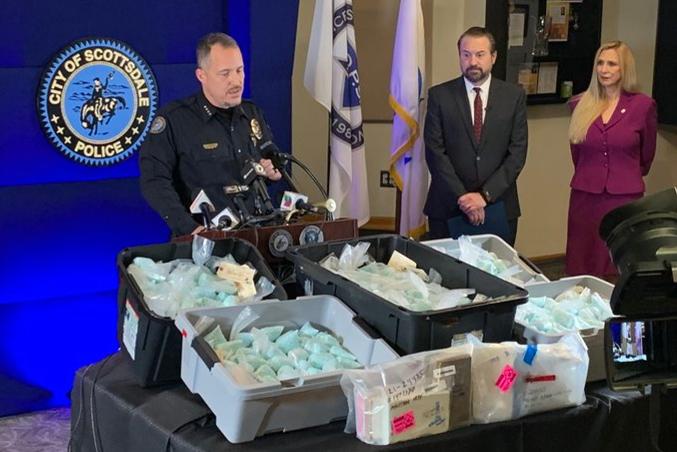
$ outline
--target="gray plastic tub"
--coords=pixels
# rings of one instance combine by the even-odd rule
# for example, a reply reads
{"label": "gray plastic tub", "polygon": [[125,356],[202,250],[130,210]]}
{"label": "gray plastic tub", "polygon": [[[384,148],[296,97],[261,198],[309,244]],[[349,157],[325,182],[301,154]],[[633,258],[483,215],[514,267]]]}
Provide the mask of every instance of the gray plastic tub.
{"label": "gray plastic tub", "polygon": [[346,417],[348,412],[347,402],[339,384],[343,371],[334,371],[270,383],[239,384],[228,369],[221,364],[213,351],[198,334],[195,324],[202,315],[214,318],[227,336],[240,311],[248,307],[260,316],[257,320],[246,328],[280,325],[291,328],[300,328],[307,320],[317,328],[329,332],[342,339],[342,344],[365,366],[390,361],[399,357],[383,339],[379,339],[367,325],[355,322],[355,313],[335,297],[325,295],[305,297],[281,303],[264,302],[241,306],[188,310],[179,314],[175,322],[183,337],[182,346],[181,378],[192,392],[200,395],[216,416],[216,425],[230,442],[235,443],[250,441],[267,433],[290,431],[329,423]]}

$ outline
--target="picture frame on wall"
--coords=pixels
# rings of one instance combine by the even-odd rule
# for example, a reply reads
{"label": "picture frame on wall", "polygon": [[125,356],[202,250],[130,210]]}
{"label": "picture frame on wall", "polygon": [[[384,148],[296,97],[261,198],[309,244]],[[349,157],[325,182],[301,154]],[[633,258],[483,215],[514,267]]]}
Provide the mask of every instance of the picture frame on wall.
{"label": "picture frame on wall", "polygon": [[519,68],[518,77],[518,83],[524,90],[527,95],[534,94],[538,94],[539,63],[522,63]]}
{"label": "picture frame on wall", "polygon": [[547,15],[550,19],[550,31],[548,40],[551,42],[564,42],[568,41],[569,22],[570,12],[570,3],[567,1],[547,1],[546,8]]}
{"label": "picture frame on wall", "polygon": [[537,88],[537,94],[553,94],[557,92],[557,84],[558,62],[544,62],[539,65]]}
{"label": "picture frame on wall", "polygon": [[508,42],[508,47],[520,47],[524,45],[528,34],[529,16],[529,5],[514,5],[509,13]]}

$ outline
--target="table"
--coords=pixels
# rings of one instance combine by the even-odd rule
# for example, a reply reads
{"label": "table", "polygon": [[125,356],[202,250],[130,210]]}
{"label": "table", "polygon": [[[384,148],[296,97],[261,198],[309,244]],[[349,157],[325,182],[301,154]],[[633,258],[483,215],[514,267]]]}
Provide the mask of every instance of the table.
{"label": "table", "polygon": [[[636,392],[615,393],[600,385],[589,387],[587,401],[581,406],[530,416],[517,420],[485,425],[475,425],[442,434],[387,446],[375,447],[362,443],[353,435],[343,433],[344,423],[340,422],[293,432],[268,434],[249,443],[233,444],[228,442],[215,425],[215,418],[197,394],[191,394],[183,384],[144,389],[134,383],[128,357],[118,352],[99,362],[81,369],[76,374],[72,395],[71,431],[73,451],[183,451],[320,451],[415,450],[455,452],[514,451],[524,452],[607,451],[611,452],[652,451],[649,429],[649,397]],[[677,396],[677,390],[661,394],[659,441],[663,451],[677,451]]]}

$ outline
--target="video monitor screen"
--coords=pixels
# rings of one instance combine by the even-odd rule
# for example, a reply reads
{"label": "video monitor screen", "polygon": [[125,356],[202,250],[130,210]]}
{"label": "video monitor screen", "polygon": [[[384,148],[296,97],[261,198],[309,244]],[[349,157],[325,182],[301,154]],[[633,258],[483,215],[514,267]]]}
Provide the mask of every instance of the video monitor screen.
{"label": "video monitor screen", "polygon": [[631,322],[611,323],[611,329],[613,344],[613,361],[619,363],[627,363],[641,361],[647,361],[647,355],[646,330],[644,322],[640,321]]}

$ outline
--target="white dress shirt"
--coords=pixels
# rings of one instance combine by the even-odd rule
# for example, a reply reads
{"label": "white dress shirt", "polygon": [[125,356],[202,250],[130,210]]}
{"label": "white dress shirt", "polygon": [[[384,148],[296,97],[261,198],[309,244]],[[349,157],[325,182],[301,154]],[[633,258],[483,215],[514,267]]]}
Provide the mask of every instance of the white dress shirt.
{"label": "white dress shirt", "polygon": [[[488,100],[488,96],[491,80],[491,73],[482,84],[478,86],[481,90],[480,93],[480,97],[482,101],[483,111],[482,120],[484,124],[486,116],[486,109]],[[470,108],[471,118],[471,124],[474,124],[474,105],[476,93],[474,90],[475,86],[469,81],[464,76],[464,81],[467,93]]]}

